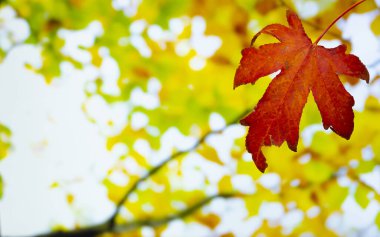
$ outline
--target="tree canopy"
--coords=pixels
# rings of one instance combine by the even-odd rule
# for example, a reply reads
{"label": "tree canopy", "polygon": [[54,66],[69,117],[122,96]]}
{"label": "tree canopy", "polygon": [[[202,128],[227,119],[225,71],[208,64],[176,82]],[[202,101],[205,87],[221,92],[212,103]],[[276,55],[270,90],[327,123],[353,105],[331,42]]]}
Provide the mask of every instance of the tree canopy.
{"label": "tree canopy", "polygon": [[[35,171],[41,182],[48,182],[43,189],[66,204],[62,207],[50,207],[71,217],[69,222],[54,220],[34,232],[23,231],[23,222],[17,223],[19,230],[2,225],[2,235],[81,236],[195,236],[280,236],[333,236],[352,235],[375,236],[380,233],[380,106],[379,1],[366,0],[330,29],[320,43],[327,46],[348,45],[348,51],[360,57],[369,70],[369,84],[347,76],[339,76],[346,88],[354,97],[355,128],[349,141],[323,129],[321,118],[313,97],[309,95],[300,121],[298,151],[293,153],[286,146],[262,148],[269,165],[264,175],[256,169],[245,146],[246,128],[237,123],[253,109],[275,75],[265,76],[253,86],[233,88],[233,79],[241,57],[242,49],[249,47],[252,37],[268,24],[278,23],[286,25],[285,11],[290,8],[299,15],[307,33],[313,42],[334,19],[356,1],[270,0],[111,0],[2,0],[0,4],[0,131],[1,208],[11,213],[12,184],[21,184],[11,180],[29,179],[15,171],[26,164],[16,160],[21,157],[35,164],[48,164],[49,179]],[[93,210],[85,206],[95,200],[98,206],[104,205],[98,200],[106,200],[109,207],[100,219],[89,219]],[[102,199],[80,189],[92,185],[104,191]],[[80,159],[93,160],[95,169],[79,171]],[[260,36],[255,44],[261,45],[275,42],[271,37]],[[19,217],[1,214],[1,222],[10,223]],[[61,150],[76,158],[65,165]],[[35,181],[31,178],[22,189],[38,192],[32,188]],[[42,206],[28,201],[28,196],[20,196],[18,203]],[[70,176],[68,170],[74,170],[81,175]],[[96,143],[86,139],[91,136],[99,138]],[[352,222],[359,215],[363,215],[362,221]]]}

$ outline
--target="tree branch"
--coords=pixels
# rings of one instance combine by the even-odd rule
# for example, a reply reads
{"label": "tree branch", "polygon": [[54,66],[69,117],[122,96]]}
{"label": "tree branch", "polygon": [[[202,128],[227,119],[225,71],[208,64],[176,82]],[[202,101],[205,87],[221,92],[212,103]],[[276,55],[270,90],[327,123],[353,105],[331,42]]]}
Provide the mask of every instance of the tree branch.
{"label": "tree branch", "polygon": [[36,235],[34,236],[37,237],[85,237],[96,236],[105,232],[109,231],[108,226],[107,224],[100,224],[80,229],[68,231],[57,231],[44,234]]}
{"label": "tree branch", "polygon": [[65,232],[61,231],[48,233],[35,236],[36,237],[82,237],[95,236],[107,232],[112,233],[125,232],[137,229],[144,226],[157,227],[167,224],[171,221],[189,216],[202,207],[206,205],[211,201],[217,198],[231,198],[239,195],[236,193],[222,193],[207,197],[203,199],[191,206],[175,214],[159,218],[153,219],[135,220],[137,221],[128,222],[124,224],[116,225],[111,229],[108,223],[101,224],[86,228]]}
{"label": "tree branch", "polygon": [[235,119],[230,122],[224,127],[223,128],[218,130],[210,131],[204,134],[194,145],[189,148],[182,151],[177,152],[173,154],[167,158],[158,165],[154,167],[147,173],[140,178],[132,185],[130,189],[126,191],[126,192],[122,198],[118,203],[114,212],[110,218],[109,223],[111,230],[114,226],[116,217],[120,210],[123,205],[132,193],[137,189],[140,184],[163,168],[166,164],[178,157],[182,155],[193,151],[197,149],[197,147],[203,143],[209,136],[220,133],[226,129],[228,127],[236,123],[243,117],[248,113],[249,113],[251,109],[247,109],[242,113],[238,115]]}
{"label": "tree branch", "polygon": [[186,217],[189,216],[202,207],[206,205],[211,201],[217,198],[230,198],[238,196],[238,194],[234,193],[220,193],[222,194],[217,194],[206,198],[189,207],[186,209],[179,212],[175,214],[160,218],[155,219],[151,219],[139,220],[128,223],[115,226],[114,231],[115,232],[124,232],[139,228],[143,226],[158,227],[166,224],[173,220],[177,219],[181,219]]}
{"label": "tree branch", "polygon": [[53,232],[45,234],[37,235],[35,237],[74,237],[95,236],[107,232],[117,232],[126,231],[138,228],[142,226],[149,226],[156,227],[167,223],[172,220],[179,218],[183,218],[189,215],[212,200],[219,197],[224,198],[232,197],[233,193],[219,194],[208,197],[192,206],[176,214],[157,219],[141,220],[132,221],[123,225],[116,225],[116,218],[125,202],[126,202],[132,193],[138,189],[139,185],[162,169],[167,164],[171,161],[182,155],[196,150],[209,136],[220,133],[230,126],[237,123],[239,120],[251,111],[251,109],[247,109],[219,130],[213,130],[206,133],[192,146],[184,150],[176,152],[151,169],[144,175],[137,180],[125,193],[117,204],[114,212],[106,221],[100,224],[87,227],[81,229],[64,232],[62,231]]}

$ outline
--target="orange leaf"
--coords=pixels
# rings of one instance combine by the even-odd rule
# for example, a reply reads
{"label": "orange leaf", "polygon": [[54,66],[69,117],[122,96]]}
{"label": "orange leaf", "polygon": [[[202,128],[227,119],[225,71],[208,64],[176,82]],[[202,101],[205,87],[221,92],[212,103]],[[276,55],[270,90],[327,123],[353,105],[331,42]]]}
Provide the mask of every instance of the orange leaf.
{"label": "orange leaf", "polygon": [[280,70],[282,70],[272,81],[254,110],[248,116],[241,120],[241,124],[249,127],[246,143],[247,150],[252,154],[253,160],[260,171],[264,172],[267,166],[266,160],[261,150],[261,146],[281,145],[285,140],[291,150],[296,151],[299,137],[299,124],[303,109],[311,90],[322,117],[323,124],[325,129],[331,128],[334,132],[343,137],[349,139],[353,130],[353,120],[354,116],[352,108],[354,104],[354,99],[345,89],[337,76],[341,74],[369,81],[369,73],[358,57],[345,53],[346,45],[341,45],[335,48],[327,48],[317,45],[318,39],[316,43],[312,43],[310,39],[306,34],[299,18],[293,11],[287,11],[287,19],[289,27],[279,24],[268,25],[255,35],[252,40],[252,45],[260,34],[267,34],[276,38],[281,42],[263,45],[258,48],[250,47],[243,50],[240,65],[236,72],[234,83],[234,88],[241,85],[250,83],[254,84],[259,78]]}

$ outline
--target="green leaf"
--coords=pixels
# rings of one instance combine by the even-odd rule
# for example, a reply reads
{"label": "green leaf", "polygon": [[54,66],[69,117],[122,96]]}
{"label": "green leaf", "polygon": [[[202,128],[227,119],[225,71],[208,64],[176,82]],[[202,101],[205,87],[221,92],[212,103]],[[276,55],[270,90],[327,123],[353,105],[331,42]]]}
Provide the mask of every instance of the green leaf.
{"label": "green leaf", "polygon": [[320,161],[313,161],[313,160],[309,162],[304,166],[304,174],[306,179],[314,183],[321,183],[329,179],[332,175],[334,171],[332,167],[325,163]]}
{"label": "green leaf", "polygon": [[368,205],[370,201],[368,197],[369,191],[369,190],[361,185],[360,184],[357,188],[354,196],[356,201],[362,208],[366,208]]}
{"label": "green leaf", "polygon": [[380,227],[380,212],[379,212],[375,220],[375,222],[379,229]]}

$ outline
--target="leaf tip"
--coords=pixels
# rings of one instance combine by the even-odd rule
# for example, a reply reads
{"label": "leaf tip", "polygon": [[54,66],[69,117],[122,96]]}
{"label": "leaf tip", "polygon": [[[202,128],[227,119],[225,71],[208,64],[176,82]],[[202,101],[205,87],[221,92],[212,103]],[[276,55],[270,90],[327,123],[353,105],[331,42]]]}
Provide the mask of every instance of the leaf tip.
{"label": "leaf tip", "polygon": [[292,152],[297,152],[297,143],[295,144],[288,142],[287,143],[287,144],[290,150],[294,151]]}
{"label": "leaf tip", "polygon": [[263,166],[258,166],[257,164],[257,167],[261,173],[265,173],[265,171],[268,165],[267,164],[266,162],[265,164],[261,165]]}
{"label": "leaf tip", "polygon": [[236,78],[234,81],[233,88],[234,91],[239,85],[237,82]]}
{"label": "leaf tip", "polygon": [[339,131],[332,126],[330,126],[331,130],[340,136],[347,140],[349,140],[353,132],[353,124],[352,122],[352,126],[345,131]]}
{"label": "leaf tip", "polygon": [[368,70],[365,70],[364,74],[362,75],[362,79],[365,80],[366,83],[369,84],[370,76]]}
{"label": "leaf tip", "polygon": [[267,161],[266,163],[266,159],[263,154],[261,150],[258,155],[258,157],[254,157],[254,155],[252,155],[253,160],[256,166],[259,170],[263,174],[268,166]]}

